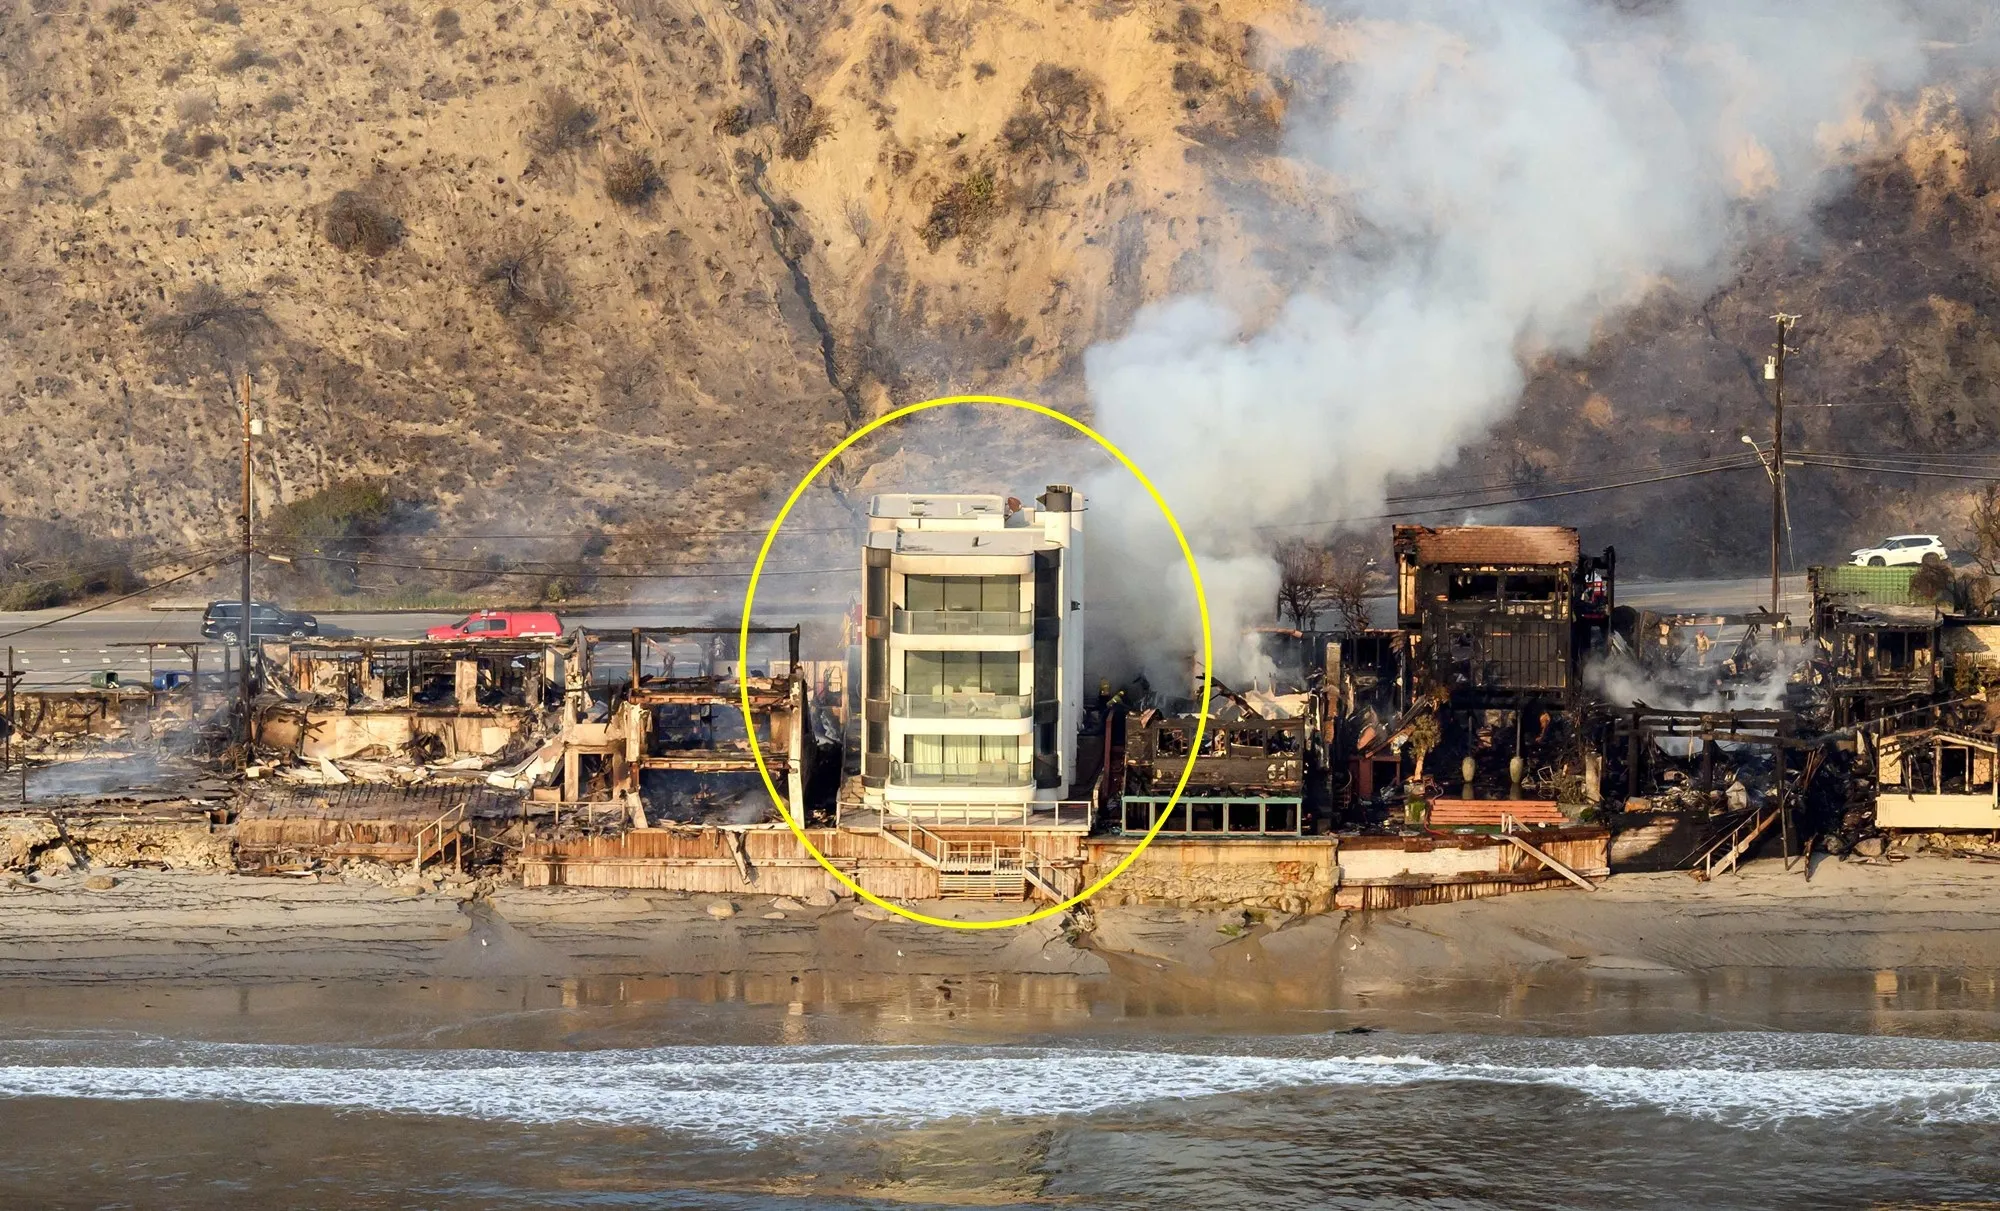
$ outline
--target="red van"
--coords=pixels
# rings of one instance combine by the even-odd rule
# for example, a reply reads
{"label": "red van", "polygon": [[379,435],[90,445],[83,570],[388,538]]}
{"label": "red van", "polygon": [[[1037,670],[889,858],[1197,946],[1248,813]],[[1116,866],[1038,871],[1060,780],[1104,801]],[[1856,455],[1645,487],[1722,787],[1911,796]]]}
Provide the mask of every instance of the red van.
{"label": "red van", "polygon": [[429,628],[427,638],[433,640],[524,638],[557,638],[563,634],[563,625],[555,614],[546,612],[511,612],[482,610],[452,624]]}

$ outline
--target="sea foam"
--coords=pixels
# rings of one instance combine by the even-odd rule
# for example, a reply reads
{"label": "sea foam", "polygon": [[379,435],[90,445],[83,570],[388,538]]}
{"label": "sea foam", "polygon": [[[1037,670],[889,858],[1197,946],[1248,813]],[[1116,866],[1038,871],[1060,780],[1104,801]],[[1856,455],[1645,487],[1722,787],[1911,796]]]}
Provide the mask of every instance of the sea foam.
{"label": "sea foam", "polygon": [[240,1102],[508,1121],[642,1126],[738,1141],[858,1126],[919,1126],[930,1122],[1074,1115],[1284,1089],[1389,1088],[1453,1083],[1561,1088],[1598,1103],[1753,1127],[1797,1119],[1873,1114],[1904,1122],[2000,1123],[2000,1046],[1824,1035],[1721,1034],[1558,1039],[1410,1036],[1357,1038],[1182,1040],[1144,1048],[1091,1045],[656,1048],[578,1052],[374,1049],[59,1039],[0,1043],[0,1096]]}

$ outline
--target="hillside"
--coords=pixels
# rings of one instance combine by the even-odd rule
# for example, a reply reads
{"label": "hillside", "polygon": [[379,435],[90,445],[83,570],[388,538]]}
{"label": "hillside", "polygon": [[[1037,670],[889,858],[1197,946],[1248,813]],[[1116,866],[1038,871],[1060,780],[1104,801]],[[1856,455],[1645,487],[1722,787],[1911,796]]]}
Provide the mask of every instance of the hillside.
{"label": "hillside", "polygon": [[[1319,84],[1281,68],[1292,46],[1337,41],[1313,6],[1288,0],[878,3],[757,0],[299,4],[10,0],[0,7],[0,283],[0,442],[10,453],[0,512],[164,550],[224,545],[236,510],[236,428],[226,375],[249,368],[268,431],[257,447],[260,509],[364,478],[407,500],[410,529],[612,533],[611,551],[741,553],[734,541],[687,532],[759,526],[814,457],[862,418],[941,391],[1007,391],[1088,413],[1080,360],[1151,299],[1217,288],[1254,312],[1323,271],[1316,254],[1340,224],[1280,141],[1290,98]],[[1755,373],[1772,309],[1802,312],[1799,398],[1842,406],[1801,413],[1798,443],[1967,453],[1994,443],[2000,162],[1991,97],[1934,90],[1897,120],[1903,154],[1868,168],[1824,212],[1819,236],[1772,238],[1711,298],[1662,291],[1577,360],[1540,367],[1521,410],[1451,476],[1508,483],[1741,452],[1738,431],[1766,429]],[[1737,473],[1543,507],[1656,564],[1756,562],[1712,522],[1762,524],[1757,484]],[[1796,490],[1801,544],[1840,545],[1863,530],[1933,523],[1938,479],[1865,490],[1824,472]],[[862,491],[881,478],[856,459],[837,483]]]}

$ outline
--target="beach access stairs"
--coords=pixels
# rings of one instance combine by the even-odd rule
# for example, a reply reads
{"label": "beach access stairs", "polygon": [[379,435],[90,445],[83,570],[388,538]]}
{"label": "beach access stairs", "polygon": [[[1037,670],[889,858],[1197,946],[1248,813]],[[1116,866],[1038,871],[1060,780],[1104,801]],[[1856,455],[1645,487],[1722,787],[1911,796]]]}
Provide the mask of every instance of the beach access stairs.
{"label": "beach access stairs", "polygon": [[1780,801],[1775,799],[1754,809],[1701,844],[1682,865],[1700,879],[1707,880],[1736,869],[1742,858],[1778,824],[1786,809]]}
{"label": "beach access stairs", "polygon": [[1031,849],[1003,845],[989,840],[948,840],[915,821],[885,816],[878,829],[882,837],[937,871],[940,898],[1005,899],[1019,900],[1034,895],[1058,903],[1072,894],[1062,890],[1064,874],[1042,863]]}
{"label": "beach access stairs", "polygon": [[411,870],[420,872],[427,863],[436,860],[441,861],[447,852],[451,853],[455,867],[462,870],[464,855],[462,824],[466,815],[466,807],[460,804],[444,812],[436,819],[421,826],[413,836],[414,856]]}

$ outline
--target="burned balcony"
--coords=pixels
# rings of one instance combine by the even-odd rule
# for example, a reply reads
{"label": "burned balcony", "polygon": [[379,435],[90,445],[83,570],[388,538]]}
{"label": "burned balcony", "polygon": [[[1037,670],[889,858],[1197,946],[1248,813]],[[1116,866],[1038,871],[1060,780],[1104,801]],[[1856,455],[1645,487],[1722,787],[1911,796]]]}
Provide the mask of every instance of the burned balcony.
{"label": "burned balcony", "polygon": [[911,610],[898,607],[893,610],[892,629],[895,634],[919,636],[983,636],[1018,637],[1030,634],[1034,619],[1030,612],[998,610]]}
{"label": "burned balcony", "polygon": [[[1573,682],[1573,656],[1579,641],[1579,548],[1576,530],[1561,527],[1397,526],[1393,536],[1398,568],[1398,614],[1401,625],[1415,636],[1423,680],[1470,704],[1566,694]],[[1591,603],[1593,613],[1609,601]]]}
{"label": "burned balcony", "polygon": [[[1309,717],[1262,718],[1245,711],[1244,717],[1228,720],[1210,718],[1188,775],[1183,796],[1158,829],[1162,835],[1230,834],[1249,835],[1300,835],[1306,828],[1304,790],[1312,724]],[[1127,730],[1118,822],[1127,834],[1151,832],[1178,786],[1193,742],[1199,717],[1142,718]]]}

